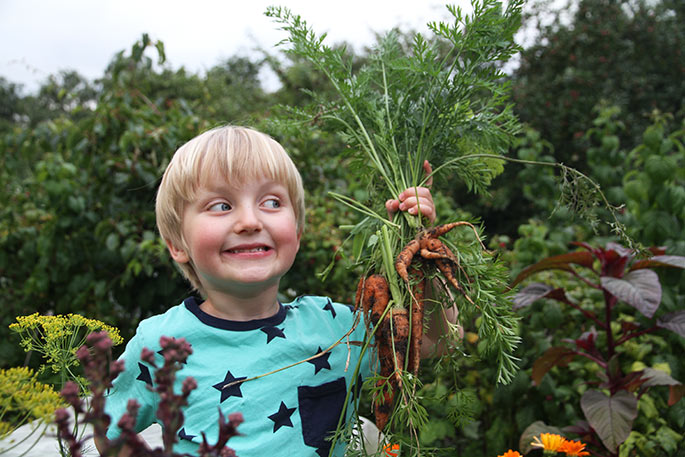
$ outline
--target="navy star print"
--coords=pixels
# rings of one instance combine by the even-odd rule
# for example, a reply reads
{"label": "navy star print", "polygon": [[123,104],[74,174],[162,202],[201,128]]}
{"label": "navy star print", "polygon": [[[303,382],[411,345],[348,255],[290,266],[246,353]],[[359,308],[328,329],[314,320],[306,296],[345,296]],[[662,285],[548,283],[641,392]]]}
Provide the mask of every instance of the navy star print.
{"label": "navy star print", "polygon": [[315,366],[315,373],[316,375],[320,370],[325,369],[331,370],[331,367],[329,363],[328,359],[331,355],[329,351],[324,354],[320,354],[323,353],[321,347],[318,347],[317,353],[317,357],[307,361]]}
{"label": "navy star print", "polygon": [[274,326],[271,326],[267,327],[262,327],[260,330],[267,334],[267,344],[271,342],[274,338],[278,337],[283,338],[285,339],[286,337],[282,329],[280,329]]}
{"label": "navy star print", "polygon": [[151,386],[153,385],[152,378],[148,367],[143,364],[139,362],[138,363],[140,373],[136,380],[138,380],[142,381]]}
{"label": "navy star print", "polygon": [[180,439],[190,441],[192,441],[192,437],[193,438],[197,435],[189,435],[185,432],[185,428],[182,428],[179,432],[178,434],[180,438]]}
{"label": "navy star print", "polygon": [[325,305],[323,309],[331,312],[333,318],[336,318],[336,312],[330,299],[331,298],[329,298],[326,305]]}
{"label": "navy star print", "polygon": [[274,422],[273,434],[280,428],[284,426],[293,427],[292,422],[290,418],[296,409],[297,408],[287,408],[284,402],[281,401],[279,409],[277,412],[267,417]]}
{"label": "navy star print", "polygon": [[225,378],[222,382],[213,385],[213,387],[221,392],[221,398],[220,403],[221,403],[231,396],[242,397],[242,393],[240,389],[241,383],[238,383],[231,385],[232,383],[246,379],[246,377],[239,377],[237,378],[232,375],[230,371],[227,371]]}

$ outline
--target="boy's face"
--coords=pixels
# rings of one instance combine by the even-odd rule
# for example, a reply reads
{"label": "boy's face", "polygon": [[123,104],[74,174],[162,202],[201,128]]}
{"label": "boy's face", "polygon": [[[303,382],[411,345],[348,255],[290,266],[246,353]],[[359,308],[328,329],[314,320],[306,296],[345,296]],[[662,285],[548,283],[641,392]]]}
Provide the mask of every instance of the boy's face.
{"label": "boy's face", "polygon": [[235,186],[230,185],[226,179],[215,175],[199,189],[196,200],[186,206],[183,216],[183,234],[189,252],[170,246],[171,256],[179,263],[191,262],[208,296],[213,291],[239,295],[278,286],[280,279],[291,267],[299,247],[300,235],[298,231],[294,209],[286,186],[266,178],[259,179]]}

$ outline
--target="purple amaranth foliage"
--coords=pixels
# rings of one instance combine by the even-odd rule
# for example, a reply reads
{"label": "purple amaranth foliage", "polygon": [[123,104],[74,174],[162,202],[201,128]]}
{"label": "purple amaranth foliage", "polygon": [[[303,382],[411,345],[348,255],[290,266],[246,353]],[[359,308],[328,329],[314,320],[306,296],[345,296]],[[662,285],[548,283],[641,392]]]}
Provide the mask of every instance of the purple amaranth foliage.
{"label": "purple amaranth foliage", "polygon": [[164,365],[158,369],[154,359],[154,354],[151,355],[149,350],[144,349],[141,358],[156,368],[155,373],[155,387],[152,389],[158,393],[160,400],[157,411],[157,416],[165,425],[162,438],[165,449],[171,449],[178,439],[177,434],[184,421],[182,409],[187,405],[187,399],[190,393],[197,385],[195,380],[184,382],[180,396],[174,393],[173,386],[177,373],[192,352],[191,347],[184,338],[176,339],[163,336],[160,339],[161,352],[164,358]]}
{"label": "purple amaranth foliage", "polygon": [[[82,457],[81,448],[81,443],[74,434],[69,422],[69,414],[65,408],[61,408],[55,411],[55,422],[60,436],[69,446],[69,455],[72,457]],[[75,385],[75,383],[71,382],[70,383]]]}
{"label": "purple amaranth foliage", "polygon": [[227,442],[231,437],[239,435],[237,428],[244,420],[241,413],[236,413],[230,414],[228,422],[227,423],[224,416],[219,409],[219,435],[217,443],[213,446],[210,446],[207,442],[204,432],[202,433],[203,441],[199,448],[200,455],[207,457],[236,457],[235,451],[225,446]]}
{"label": "purple amaranth foliage", "polygon": [[[86,344],[77,351],[77,355],[84,368],[85,375],[88,380],[92,396],[90,407],[87,411],[79,394],[79,387],[74,383],[67,383],[61,394],[73,408],[76,415],[86,413],[83,422],[93,425],[93,435],[103,457],[117,456],[122,449],[128,449],[133,457],[186,457],[173,452],[172,448],[177,439],[177,433],[185,420],[181,409],[187,405],[187,398],[198,385],[191,376],[183,380],[181,394],[175,394],[173,390],[176,374],[192,351],[190,345],[183,339],[164,337],[160,339],[161,352],[164,358],[164,364],[158,368],[155,362],[155,353],[147,349],[142,350],[141,359],[155,368],[155,387],[151,389],[158,393],[160,398],[157,415],[163,426],[163,448],[150,449],[135,430],[139,404],[131,399],[127,405],[127,411],[120,419],[117,424],[122,431],[118,439],[110,440],[106,438],[106,432],[111,420],[104,411],[106,390],[112,387],[112,381],[124,368],[121,361],[111,362],[111,341],[106,332],[94,332],[87,337]],[[238,435],[237,426],[244,421],[240,413],[231,414],[227,423],[220,411],[219,425],[219,437],[215,445],[209,445],[203,432],[203,441],[198,451],[198,457],[234,457],[236,453],[225,445],[231,437]],[[56,412],[56,421],[60,437],[67,443],[73,457],[80,457],[83,441],[74,436],[69,425],[69,415],[66,410],[61,409]]]}

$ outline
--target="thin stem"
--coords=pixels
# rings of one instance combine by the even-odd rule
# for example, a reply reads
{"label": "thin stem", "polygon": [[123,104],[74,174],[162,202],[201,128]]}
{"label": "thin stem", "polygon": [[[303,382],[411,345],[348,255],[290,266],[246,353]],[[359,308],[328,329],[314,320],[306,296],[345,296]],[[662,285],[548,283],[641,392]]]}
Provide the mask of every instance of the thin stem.
{"label": "thin stem", "polygon": [[391,221],[375,212],[371,209],[364,205],[351,198],[341,194],[336,193],[331,191],[329,195],[347,206],[368,216],[378,220],[382,222],[386,225],[393,227],[395,229],[399,229],[400,226]]}
{"label": "thin stem", "polygon": [[603,329],[606,329],[606,324],[603,322],[593,313],[584,309],[577,304],[566,299],[561,299],[562,302],[570,306],[579,311],[587,318],[594,322]]}
{"label": "thin stem", "polygon": [[639,331],[627,333],[615,342],[614,347],[616,347],[624,343],[629,340],[640,336],[646,334],[655,332],[660,328],[656,326],[652,326],[652,327]]}
{"label": "thin stem", "polygon": [[531,165],[546,166],[554,168],[558,168],[574,175],[588,182],[596,191],[605,207],[610,209],[610,212],[616,226],[623,226],[616,216],[615,207],[609,202],[598,183],[583,173],[576,169],[567,166],[559,162],[547,162],[519,159],[493,154],[469,154],[452,159],[444,163],[432,171],[431,176],[442,168],[460,161],[475,158],[489,158],[501,160],[507,162],[526,164]]}
{"label": "thin stem", "polygon": [[589,359],[590,360],[596,363],[601,367],[606,369],[608,366],[607,362],[604,361],[600,359],[585,352],[580,351],[576,351],[575,354]]}
{"label": "thin stem", "polygon": [[[381,65],[383,84],[385,108],[387,121],[389,132],[389,137],[391,138],[393,150],[395,155],[399,155],[395,139],[394,128],[390,112],[388,87],[385,63],[381,60]],[[394,169],[397,181],[402,183],[403,187],[406,187],[406,181],[401,168],[397,169]]]}
{"label": "thin stem", "polygon": [[617,301],[615,297],[611,295],[608,291],[604,290],[603,292],[605,300],[605,329],[607,337],[607,360],[610,360],[613,356],[615,352],[615,346],[614,339],[611,327],[612,313],[612,309],[616,302]]}
{"label": "thin stem", "polygon": [[[364,342],[355,369],[353,376],[353,379],[358,379],[358,375],[364,355],[368,349],[373,335],[375,335],[384,319],[391,307],[387,306],[380,318]],[[340,430],[343,420],[345,416],[351,390],[353,384],[351,382],[350,388],[348,388],[341,413],[339,417],[337,427],[336,425],[336,430]],[[338,434],[336,433],[332,441],[331,448],[329,452],[329,457],[332,457],[338,438]],[[357,326],[358,320],[355,320],[355,324],[353,328]],[[348,335],[352,332],[350,331]]]}
{"label": "thin stem", "polygon": [[592,282],[578,273],[572,268],[569,270],[572,275],[583,282],[590,287],[594,288],[595,289],[601,290],[602,288],[601,286]]}

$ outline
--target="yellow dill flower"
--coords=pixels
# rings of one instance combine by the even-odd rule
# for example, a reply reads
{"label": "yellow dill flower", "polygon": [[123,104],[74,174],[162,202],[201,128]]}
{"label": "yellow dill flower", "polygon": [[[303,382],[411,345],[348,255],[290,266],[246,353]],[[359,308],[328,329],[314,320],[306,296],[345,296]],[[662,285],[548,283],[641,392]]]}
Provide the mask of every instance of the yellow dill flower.
{"label": "yellow dill flower", "polygon": [[0,369],[0,416],[2,420],[0,424],[0,439],[24,424],[31,421],[40,421],[47,422],[52,421],[56,409],[65,405],[60,395],[50,386],[37,381],[35,373],[27,367],[18,367],[7,369]]}
{"label": "yellow dill flower", "polygon": [[564,437],[557,434],[547,433],[542,433],[539,438],[536,436],[531,444],[531,446],[544,449],[544,451],[559,452],[562,447],[566,441]]}
{"label": "yellow dill flower", "polygon": [[574,441],[568,440],[560,447],[560,452],[564,452],[567,456],[580,457],[591,455],[587,451],[583,451],[586,445],[580,441]]}
{"label": "yellow dill flower", "polygon": [[0,438],[2,438],[9,434],[14,430],[17,428],[8,422],[2,421],[0,421]]}
{"label": "yellow dill flower", "polygon": [[76,327],[86,327],[91,331],[106,331],[114,346],[123,343],[123,338],[121,337],[118,329],[112,326],[110,326],[98,320],[86,318],[77,314],[69,314],[68,316],[70,324]]}
{"label": "yellow dill flower", "polygon": [[63,377],[75,377],[70,368],[79,364],[75,354],[78,348],[84,344],[86,336],[93,331],[106,331],[114,345],[122,344],[123,340],[118,329],[95,319],[89,319],[77,314],[60,315],[52,316],[35,313],[28,316],[17,316],[16,323],[10,324],[10,329],[20,334],[22,348],[26,351],[33,351],[40,354],[47,363],[41,367],[41,371],[48,366],[56,373],[61,373]]}

